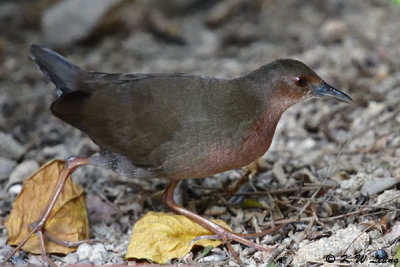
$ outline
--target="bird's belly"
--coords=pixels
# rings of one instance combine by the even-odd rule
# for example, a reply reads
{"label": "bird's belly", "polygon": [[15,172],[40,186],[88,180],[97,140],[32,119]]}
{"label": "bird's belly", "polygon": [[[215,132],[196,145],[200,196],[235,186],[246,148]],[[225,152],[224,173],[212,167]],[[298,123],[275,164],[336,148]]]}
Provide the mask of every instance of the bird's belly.
{"label": "bird's belly", "polygon": [[197,178],[202,178],[226,171],[240,168],[249,164],[261,157],[270,147],[275,131],[281,113],[266,114],[261,120],[254,123],[249,131],[238,141],[234,142],[221,142],[215,141],[207,144],[203,144],[195,149],[196,153],[189,153],[179,162],[187,162],[183,168],[175,169],[176,171],[170,178],[174,179]]}
{"label": "bird's belly", "polygon": [[[195,157],[188,158],[188,164],[171,178],[185,179],[186,178],[202,178],[226,171],[240,168],[247,165],[261,157],[268,149],[272,140],[272,136],[263,136],[255,135],[249,137],[241,143],[237,145],[211,145],[205,147],[203,155]],[[196,159],[193,161],[190,159]]]}

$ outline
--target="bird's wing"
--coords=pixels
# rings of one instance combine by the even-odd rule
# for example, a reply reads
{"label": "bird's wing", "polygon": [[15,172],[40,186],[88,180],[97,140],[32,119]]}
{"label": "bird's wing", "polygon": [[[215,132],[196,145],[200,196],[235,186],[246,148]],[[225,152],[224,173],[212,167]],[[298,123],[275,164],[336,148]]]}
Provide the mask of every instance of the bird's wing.
{"label": "bird's wing", "polygon": [[192,105],[202,105],[199,101],[187,101],[187,99],[194,96],[188,91],[200,92],[202,79],[183,79],[187,75],[177,74],[173,75],[145,74],[110,74],[84,71],[56,52],[33,44],[30,49],[31,57],[43,72],[55,85],[58,90],[59,98],[52,104],[51,109],[54,115],[86,133],[101,147],[128,158],[134,165],[149,169],[161,169],[172,144],[171,139],[177,131],[186,136],[180,129],[189,127],[183,127],[184,120],[191,117],[185,115],[186,109],[195,110]]}
{"label": "bird's wing", "polygon": [[[169,76],[159,76],[151,74],[127,75],[117,74],[89,73],[87,77],[79,82],[77,87],[74,91],[63,94],[52,104],[51,109],[54,115],[86,133],[101,147],[127,157],[135,166],[154,170],[161,169],[168,154],[168,147],[176,132],[182,130],[182,112],[177,112],[178,109],[185,109],[178,103],[185,103],[183,95],[176,92],[177,88],[173,88],[181,74]],[[171,90],[175,90],[174,95],[175,99],[171,99]],[[179,79],[180,85],[186,83]]]}

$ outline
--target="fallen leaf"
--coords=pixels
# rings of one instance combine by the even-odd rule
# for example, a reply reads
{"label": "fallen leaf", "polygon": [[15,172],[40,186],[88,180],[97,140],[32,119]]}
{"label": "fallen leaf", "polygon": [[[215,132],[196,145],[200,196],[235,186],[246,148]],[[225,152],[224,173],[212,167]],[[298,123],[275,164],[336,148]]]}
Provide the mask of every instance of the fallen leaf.
{"label": "fallen leaf", "polygon": [[202,253],[203,258],[204,257],[212,250],[213,246],[209,245],[205,247]]}
{"label": "fallen leaf", "polygon": [[255,208],[260,208],[265,209],[266,207],[261,202],[256,199],[250,198],[245,198],[242,204],[242,208],[246,209]]}
{"label": "fallen leaf", "polygon": [[[46,206],[53,191],[65,162],[61,160],[54,160],[44,165],[35,173],[30,177],[25,180],[21,192],[14,201],[11,213],[5,223],[8,233],[8,243],[11,245],[17,245],[30,231],[29,225],[37,220],[43,210]],[[77,241],[89,238],[89,227],[87,214],[84,197],[84,191],[69,178],[66,183],[50,215],[45,227],[46,231],[62,241]],[[55,243],[45,237],[45,247],[47,253],[59,253],[66,254],[77,249],[75,248],[68,248]],[[29,239],[22,249],[30,253],[39,254],[40,252],[39,242],[37,237],[34,233]]]}
{"label": "fallen leaf", "polygon": [[[192,240],[200,236],[209,235],[213,235],[213,233],[194,222],[184,216],[171,214],[160,212],[148,212],[145,216],[136,222],[131,237],[126,256],[126,259],[132,258],[141,259],[148,259],[157,263],[167,263],[167,259],[180,258],[189,253],[193,246],[197,245],[205,247],[209,246],[216,247],[223,243],[221,240],[215,240],[201,239],[191,244]],[[214,222],[230,230],[229,226],[221,220],[211,220]]]}

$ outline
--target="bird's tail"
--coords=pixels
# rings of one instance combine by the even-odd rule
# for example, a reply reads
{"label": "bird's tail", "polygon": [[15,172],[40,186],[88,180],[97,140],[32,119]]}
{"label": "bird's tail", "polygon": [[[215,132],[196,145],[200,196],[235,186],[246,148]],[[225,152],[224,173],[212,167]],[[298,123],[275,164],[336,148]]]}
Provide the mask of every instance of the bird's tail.
{"label": "bird's tail", "polygon": [[66,93],[70,92],[75,91],[80,74],[82,71],[79,67],[71,63],[64,57],[52,50],[34,44],[30,46],[30,54],[32,59],[37,65],[40,69],[56,86],[62,93]]}

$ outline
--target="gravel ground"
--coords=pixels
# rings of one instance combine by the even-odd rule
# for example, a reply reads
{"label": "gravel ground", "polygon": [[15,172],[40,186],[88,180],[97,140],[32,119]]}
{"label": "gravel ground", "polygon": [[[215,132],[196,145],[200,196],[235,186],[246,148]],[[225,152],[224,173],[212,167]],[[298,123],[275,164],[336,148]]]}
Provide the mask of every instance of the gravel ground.
{"label": "gravel ground", "polygon": [[[3,223],[11,209],[11,204],[21,188],[22,181],[44,163],[55,158],[66,158],[72,155],[89,155],[99,150],[85,135],[52,116],[48,108],[55,97],[53,85],[47,82],[28,57],[29,44],[36,43],[56,49],[76,64],[86,69],[109,72],[180,72],[222,77],[237,77],[277,58],[292,58],[301,60],[313,68],[329,83],[352,96],[355,103],[348,105],[325,99],[311,100],[298,104],[287,111],[281,120],[271,148],[259,162],[260,168],[233,198],[225,190],[236,183],[245,170],[234,170],[204,179],[191,179],[181,182],[175,198],[186,207],[205,216],[225,220],[235,231],[247,233],[267,229],[276,223],[285,225],[277,231],[256,240],[260,243],[278,248],[273,256],[239,245],[233,245],[245,266],[266,266],[267,262],[275,262],[276,266],[317,266],[326,263],[325,255],[332,254],[339,260],[343,255],[367,255],[365,266],[375,266],[370,262],[378,249],[384,249],[390,258],[395,254],[400,233],[399,220],[400,138],[400,5],[385,0],[315,0],[303,1],[297,0],[167,1],[82,1],[80,9],[73,0],[45,0],[33,1],[0,1],[0,126],[0,260],[10,253],[11,247],[6,244],[7,234]],[[60,265],[79,263],[112,264],[123,263],[133,224],[147,212],[165,210],[159,198],[167,181],[161,179],[145,180],[128,179],[106,170],[85,166],[75,172],[72,179],[85,189],[89,212],[91,236],[102,242],[95,245],[81,245],[77,251],[66,256],[55,255],[50,258]],[[183,258],[170,263],[181,265],[218,266],[237,266],[236,260],[222,245],[203,257],[199,248]],[[12,260],[14,264],[40,264],[40,257],[22,252]],[[85,19],[80,20],[80,11]]]}

